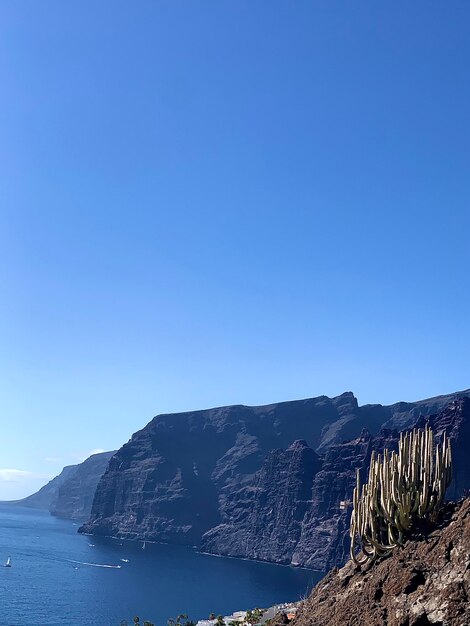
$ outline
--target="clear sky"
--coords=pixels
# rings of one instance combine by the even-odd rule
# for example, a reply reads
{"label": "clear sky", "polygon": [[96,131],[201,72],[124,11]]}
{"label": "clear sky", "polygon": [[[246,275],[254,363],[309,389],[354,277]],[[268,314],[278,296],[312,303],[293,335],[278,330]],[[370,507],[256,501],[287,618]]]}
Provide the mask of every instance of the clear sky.
{"label": "clear sky", "polygon": [[470,3],[425,1],[149,0],[118,2],[4,0],[0,5],[0,420],[0,499],[26,495],[67,464],[83,459],[91,450],[117,448],[155,414],[235,403],[255,404],[354,390],[360,403],[412,400],[470,387],[469,263],[470,133]]}

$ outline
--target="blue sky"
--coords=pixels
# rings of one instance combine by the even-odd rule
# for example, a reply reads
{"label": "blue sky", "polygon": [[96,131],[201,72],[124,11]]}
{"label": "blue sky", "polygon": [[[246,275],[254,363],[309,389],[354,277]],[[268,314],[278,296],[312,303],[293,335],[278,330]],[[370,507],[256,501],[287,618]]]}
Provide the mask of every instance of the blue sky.
{"label": "blue sky", "polygon": [[468,308],[469,304],[470,90],[468,77],[470,4],[466,2],[364,2],[249,0],[104,2],[8,1],[0,4],[0,339],[0,498],[25,496],[68,463],[77,462],[93,450],[117,448],[157,413],[236,403],[256,404],[353,390],[361,403],[411,400],[470,387]]}

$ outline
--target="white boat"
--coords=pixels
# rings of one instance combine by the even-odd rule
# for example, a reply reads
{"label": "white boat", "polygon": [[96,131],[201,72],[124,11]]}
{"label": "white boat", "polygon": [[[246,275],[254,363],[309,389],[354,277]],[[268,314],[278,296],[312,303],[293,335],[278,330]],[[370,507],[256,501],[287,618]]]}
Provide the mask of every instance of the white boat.
{"label": "white boat", "polygon": [[120,560],[123,562],[128,563],[129,561],[129,559],[121,558]]}
{"label": "white boat", "polygon": [[11,567],[11,558],[9,555],[4,565],[4,567]]}
{"label": "white boat", "polygon": [[146,543],[144,540],[142,547],[142,548],[144,551],[146,547]]}

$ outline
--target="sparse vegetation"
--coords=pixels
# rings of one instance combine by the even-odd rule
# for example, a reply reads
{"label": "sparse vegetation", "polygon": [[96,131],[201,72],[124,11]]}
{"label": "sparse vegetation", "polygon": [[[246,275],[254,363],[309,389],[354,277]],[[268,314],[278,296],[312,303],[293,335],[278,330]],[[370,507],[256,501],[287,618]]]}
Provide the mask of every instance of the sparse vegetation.
{"label": "sparse vegetation", "polygon": [[[137,615],[133,618],[133,622],[134,626],[154,626],[154,625],[151,621],[146,620],[142,623],[141,624],[140,619]],[[120,626],[129,626],[127,620],[122,620],[120,624]]]}
{"label": "sparse vegetation", "polygon": [[[196,626],[196,622],[188,618],[188,614],[180,614],[175,618],[170,618],[166,621],[168,626]],[[140,622],[140,618],[137,616],[133,618],[133,622],[134,626],[155,626],[153,622],[146,620],[144,622]],[[130,626],[126,619],[120,622],[120,626]]]}
{"label": "sparse vegetation", "polygon": [[[167,626],[196,626],[196,622],[188,618],[188,614],[180,614],[173,618],[169,618],[167,621]],[[255,609],[247,611],[246,616],[242,623],[254,625],[258,624],[265,611],[256,607]],[[210,613],[208,620],[215,621],[215,626],[225,626],[225,621],[223,615],[220,614],[216,616],[215,613]],[[139,617],[133,617],[133,626],[156,626],[151,622],[146,620],[141,623]],[[228,622],[228,626],[241,626],[242,621],[232,620]],[[128,620],[123,620],[119,626],[129,626]]]}
{"label": "sparse vegetation", "polygon": [[444,499],[445,492],[451,480],[451,467],[452,463],[450,442],[444,433],[442,444],[434,445],[434,437],[430,426],[422,430],[415,429],[411,432],[400,434],[398,453],[385,450],[383,454],[376,456],[372,453],[367,484],[361,485],[359,470],[357,472],[356,485],[353,495],[353,508],[350,531],[351,541],[351,557],[357,565],[362,565],[388,553],[398,545],[402,545],[404,538],[418,519],[429,519],[435,516]]}
{"label": "sparse vegetation", "polygon": [[261,619],[264,613],[264,611],[258,608],[253,609],[255,610],[248,610],[247,613],[245,620],[248,623],[254,625],[258,623]]}

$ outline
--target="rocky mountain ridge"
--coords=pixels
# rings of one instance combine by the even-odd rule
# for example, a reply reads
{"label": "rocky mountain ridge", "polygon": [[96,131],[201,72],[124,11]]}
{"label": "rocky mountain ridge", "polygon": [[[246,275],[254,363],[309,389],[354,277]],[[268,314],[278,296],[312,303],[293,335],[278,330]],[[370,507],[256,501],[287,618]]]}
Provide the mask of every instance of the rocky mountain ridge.
{"label": "rocky mountain ridge", "polygon": [[454,496],[470,485],[470,477],[464,463],[464,453],[470,442],[470,394],[469,390],[414,403],[398,403],[390,406],[370,405],[361,408],[350,391],[335,398],[322,397],[259,407],[233,406],[186,413],[157,416],[114,455],[97,487],[90,518],[82,527],[83,532],[191,545],[212,553],[301,565],[323,570],[345,561],[348,547],[349,510],[340,508],[340,502],[350,498],[356,468],[366,471],[372,449],[395,446],[400,429],[413,426],[421,419],[430,419],[436,430],[448,429],[455,443],[456,464],[462,465],[461,481],[452,486]]}

